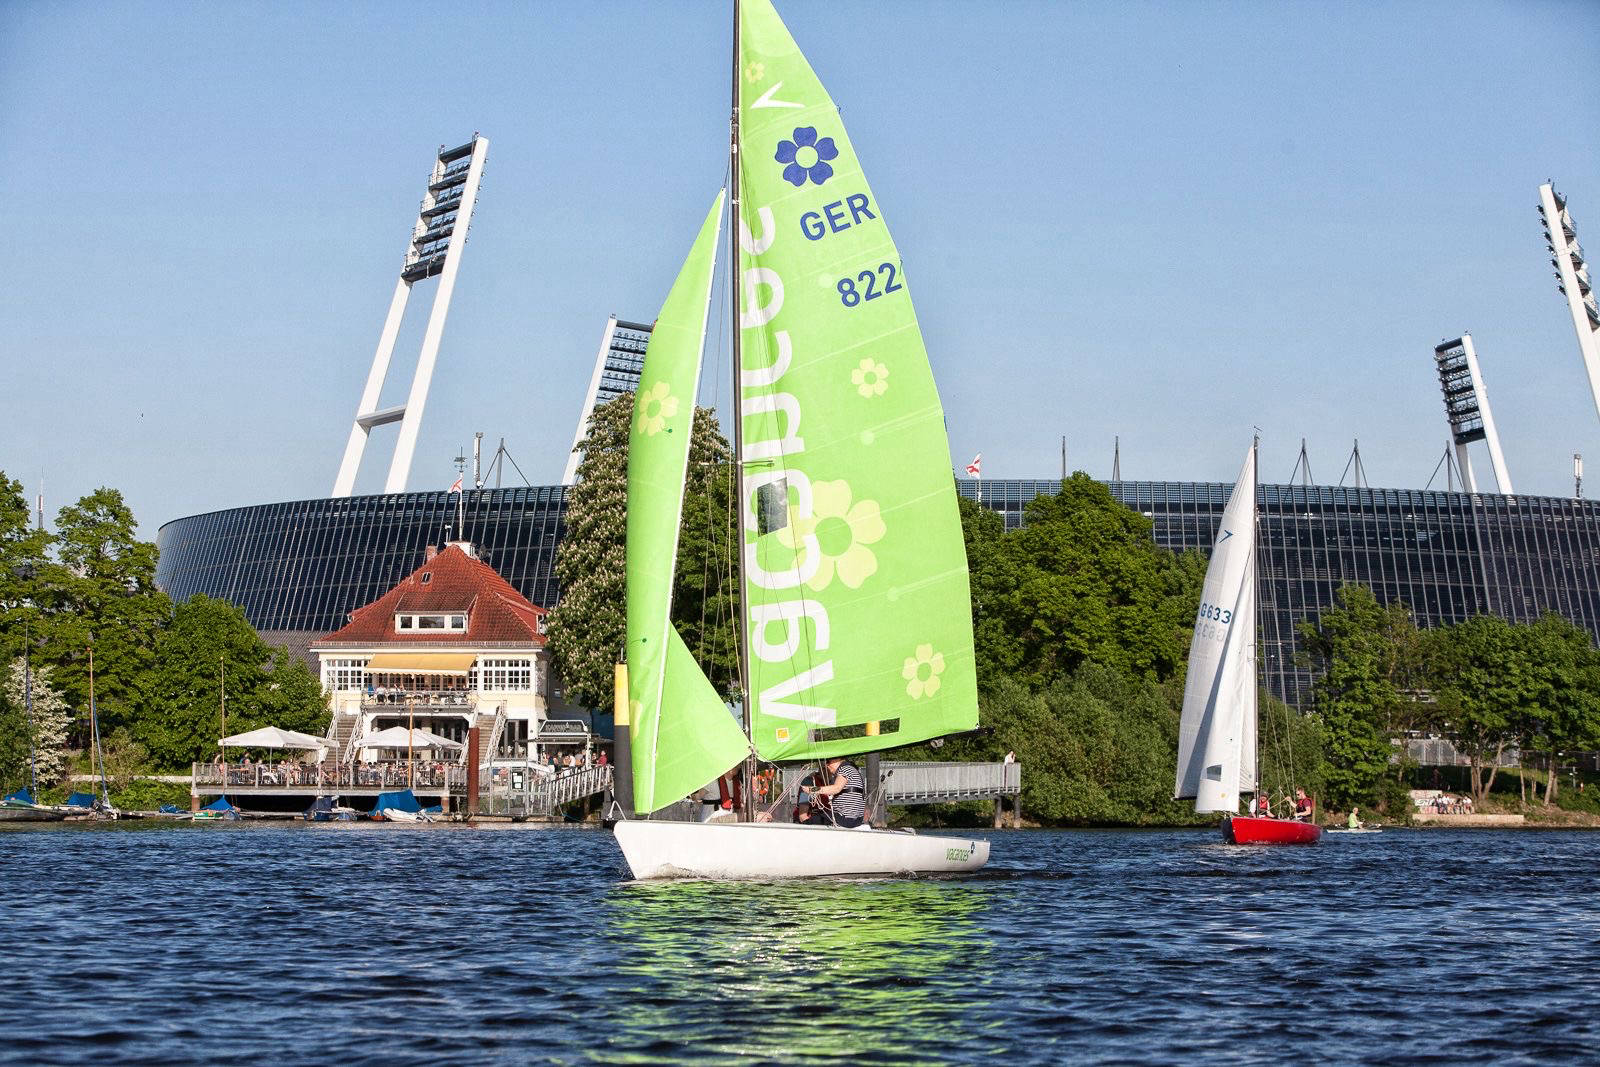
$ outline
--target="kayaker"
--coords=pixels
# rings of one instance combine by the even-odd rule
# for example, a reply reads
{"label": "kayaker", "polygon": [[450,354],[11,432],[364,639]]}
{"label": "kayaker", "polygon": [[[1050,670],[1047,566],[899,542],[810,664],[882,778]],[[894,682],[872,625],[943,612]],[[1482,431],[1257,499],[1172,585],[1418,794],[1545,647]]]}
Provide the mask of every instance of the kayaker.
{"label": "kayaker", "polygon": [[814,791],[818,798],[831,798],[830,809],[834,824],[841,827],[852,828],[861,826],[866,817],[866,799],[863,778],[860,769],[842,756],[835,756],[826,761],[824,778],[832,777],[830,784],[818,786]]}
{"label": "kayaker", "polygon": [[1347,819],[1347,828],[1353,830],[1361,829],[1362,825],[1359,815],[1359,807],[1353,807]]}

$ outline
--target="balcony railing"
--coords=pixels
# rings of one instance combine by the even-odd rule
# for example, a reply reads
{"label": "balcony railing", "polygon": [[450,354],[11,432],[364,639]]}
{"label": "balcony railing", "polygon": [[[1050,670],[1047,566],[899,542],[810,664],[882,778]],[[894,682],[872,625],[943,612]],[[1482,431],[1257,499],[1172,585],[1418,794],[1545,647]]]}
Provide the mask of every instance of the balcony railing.
{"label": "balcony railing", "polygon": [[465,793],[466,768],[457,763],[443,763],[436,761],[414,761],[414,767],[401,760],[378,763],[348,763],[329,761],[319,764],[282,763],[192,764],[194,786],[299,794],[312,793],[323,794],[354,790],[383,790],[412,788],[419,791]]}

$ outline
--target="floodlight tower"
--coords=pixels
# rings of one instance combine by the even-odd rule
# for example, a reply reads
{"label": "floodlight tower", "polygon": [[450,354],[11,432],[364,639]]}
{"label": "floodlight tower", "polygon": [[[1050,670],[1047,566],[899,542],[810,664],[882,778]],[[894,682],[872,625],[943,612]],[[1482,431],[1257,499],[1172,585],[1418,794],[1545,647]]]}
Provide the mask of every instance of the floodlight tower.
{"label": "floodlight tower", "polygon": [[[385,486],[385,493],[404,492],[417,440],[420,424],[486,157],[489,140],[476,134],[469,143],[438,151],[415,225],[331,495],[343,498],[351,494],[371,428],[399,421],[401,425]],[[405,404],[382,409],[377,407],[413,284],[438,275],[439,279],[408,398]]]}
{"label": "floodlight tower", "polygon": [[563,485],[575,485],[580,456],[577,449],[588,433],[588,421],[595,407],[605,403],[624,393],[638,390],[645,352],[653,326],[620,320],[613,314],[605,326],[587,394],[576,428],[573,444],[563,476]]}
{"label": "floodlight tower", "polygon": [[1486,440],[1497,485],[1502,494],[1513,494],[1514,490],[1507,470],[1470,333],[1435,346],[1435,359],[1459,466],[1467,493],[1478,492],[1467,449],[1469,442]]}
{"label": "floodlight tower", "polygon": [[1547,246],[1551,252],[1559,289],[1567,299],[1588,375],[1596,408],[1600,413],[1600,315],[1581,247],[1578,243],[1566,200],[1554,191],[1552,183],[1540,185],[1540,210]]}

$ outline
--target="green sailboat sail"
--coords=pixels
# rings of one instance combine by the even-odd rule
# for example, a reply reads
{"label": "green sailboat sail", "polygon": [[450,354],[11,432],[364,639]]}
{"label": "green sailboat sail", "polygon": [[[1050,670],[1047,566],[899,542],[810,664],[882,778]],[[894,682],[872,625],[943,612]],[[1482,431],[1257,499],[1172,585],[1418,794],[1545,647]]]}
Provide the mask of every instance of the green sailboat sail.
{"label": "green sailboat sail", "polygon": [[663,307],[648,344],[630,431],[627,526],[627,653],[636,809],[649,813],[678,800],[737,764],[749,752],[747,739],[670,622],[671,591],[702,348],[723,203],[720,193]]}
{"label": "green sailboat sail", "polygon": [[765,759],[793,759],[887,748],[973,727],[977,710],[968,574],[941,407],[897,251],[835,107],[768,0],[740,0],[739,115],[742,471],[745,514],[745,586],[753,742]]}

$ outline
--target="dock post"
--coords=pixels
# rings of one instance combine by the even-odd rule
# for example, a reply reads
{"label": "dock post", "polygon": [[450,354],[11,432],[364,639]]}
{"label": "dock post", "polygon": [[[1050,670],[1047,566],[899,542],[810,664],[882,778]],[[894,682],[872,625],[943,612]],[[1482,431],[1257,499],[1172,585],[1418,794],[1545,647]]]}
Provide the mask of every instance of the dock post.
{"label": "dock post", "polygon": [[992,824],[993,828],[1002,828],[1004,817],[1004,802],[1003,795],[996,795],[994,803],[994,808]]}
{"label": "dock post", "polygon": [[475,724],[468,731],[465,811],[469,819],[476,815],[478,806],[480,746],[481,742],[479,729]]}
{"label": "dock post", "polygon": [[626,663],[617,663],[614,668],[613,738],[613,764],[612,793],[620,818],[630,818],[635,814],[632,775],[631,730],[628,695],[628,669]]}

